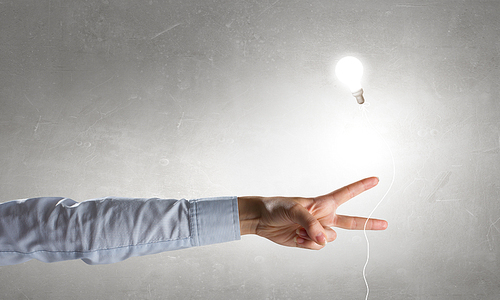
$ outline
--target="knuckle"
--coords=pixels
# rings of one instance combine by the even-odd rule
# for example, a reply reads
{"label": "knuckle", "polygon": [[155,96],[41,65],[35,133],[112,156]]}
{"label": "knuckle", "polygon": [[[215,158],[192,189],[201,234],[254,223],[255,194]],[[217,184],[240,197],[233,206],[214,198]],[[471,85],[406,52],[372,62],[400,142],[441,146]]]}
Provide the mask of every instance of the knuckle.
{"label": "knuckle", "polygon": [[357,223],[355,219],[352,219],[350,223],[350,229],[356,229],[357,225]]}
{"label": "knuckle", "polygon": [[347,186],[346,185],[346,189],[348,193],[349,197],[349,198],[353,198],[354,196],[354,194],[351,187]]}

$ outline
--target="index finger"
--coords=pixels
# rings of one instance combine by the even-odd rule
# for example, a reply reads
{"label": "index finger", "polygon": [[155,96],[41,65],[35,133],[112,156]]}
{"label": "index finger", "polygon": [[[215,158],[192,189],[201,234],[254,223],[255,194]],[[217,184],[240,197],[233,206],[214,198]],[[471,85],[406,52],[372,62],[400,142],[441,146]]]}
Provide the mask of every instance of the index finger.
{"label": "index finger", "polygon": [[339,206],[352,198],[369,189],[370,189],[378,184],[379,180],[377,177],[369,177],[356,182],[352,183],[324,196],[325,197],[333,198],[333,199],[337,206]]}

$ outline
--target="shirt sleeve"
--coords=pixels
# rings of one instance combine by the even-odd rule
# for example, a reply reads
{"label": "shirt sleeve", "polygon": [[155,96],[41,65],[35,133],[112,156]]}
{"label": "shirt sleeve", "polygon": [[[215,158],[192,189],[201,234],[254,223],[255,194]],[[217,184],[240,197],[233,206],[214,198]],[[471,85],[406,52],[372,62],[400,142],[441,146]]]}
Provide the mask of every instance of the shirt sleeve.
{"label": "shirt sleeve", "polygon": [[105,264],[118,262],[134,256],[139,256],[179,249],[232,241],[240,239],[240,232],[237,201],[237,197],[222,197],[191,200],[124,198],[103,198],[84,201],[80,203],[68,198],[46,197],[11,201],[0,204],[0,266],[16,264],[35,259],[45,262],[52,262],[75,259],[80,259],[89,264]]}

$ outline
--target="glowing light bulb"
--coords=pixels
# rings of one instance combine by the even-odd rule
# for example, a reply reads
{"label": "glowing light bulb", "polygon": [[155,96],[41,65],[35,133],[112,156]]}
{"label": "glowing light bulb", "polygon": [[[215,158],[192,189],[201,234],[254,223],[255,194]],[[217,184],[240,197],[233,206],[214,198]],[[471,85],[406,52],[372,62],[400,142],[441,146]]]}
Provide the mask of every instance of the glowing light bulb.
{"label": "glowing light bulb", "polygon": [[359,104],[364,104],[363,90],[361,86],[361,78],[363,74],[363,66],[361,62],[356,58],[351,56],[347,56],[339,60],[335,68],[335,73],[339,80],[345,84],[350,88],[351,92],[356,99]]}

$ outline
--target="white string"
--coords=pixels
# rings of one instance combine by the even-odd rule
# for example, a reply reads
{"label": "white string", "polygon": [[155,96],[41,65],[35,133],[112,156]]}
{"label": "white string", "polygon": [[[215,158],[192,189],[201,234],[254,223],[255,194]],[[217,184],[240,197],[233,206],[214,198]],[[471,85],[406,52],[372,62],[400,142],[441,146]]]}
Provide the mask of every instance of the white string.
{"label": "white string", "polygon": [[362,112],[363,117],[364,117],[372,129],[374,131],[375,131],[385,144],[391,156],[393,169],[393,175],[392,180],[388,189],[380,200],[371,212],[365,222],[363,230],[365,238],[367,245],[367,256],[366,261],[363,268],[363,278],[365,282],[366,288],[366,295],[365,300],[368,300],[369,293],[370,291],[368,283],[366,276],[366,269],[370,256],[370,250],[369,241],[366,232],[366,227],[369,220],[375,211],[388,194],[392,187],[394,182],[396,173],[395,168],[395,162],[393,154],[389,145],[383,137],[375,128],[370,121],[367,115],[367,109],[366,107],[368,103],[361,105],[360,109]]}

